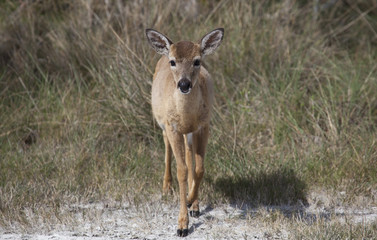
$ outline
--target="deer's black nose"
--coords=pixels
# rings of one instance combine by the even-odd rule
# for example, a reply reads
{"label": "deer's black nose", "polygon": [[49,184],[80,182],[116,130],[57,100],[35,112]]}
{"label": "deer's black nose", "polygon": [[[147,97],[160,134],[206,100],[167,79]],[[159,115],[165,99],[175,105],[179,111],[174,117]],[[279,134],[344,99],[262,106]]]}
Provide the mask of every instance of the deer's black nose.
{"label": "deer's black nose", "polygon": [[181,92],[186,94],[190,92],[192,86],[191,81],[186,78],[181,78],[183,79],[179,80],[178,84],[178,88],[179,88]]}

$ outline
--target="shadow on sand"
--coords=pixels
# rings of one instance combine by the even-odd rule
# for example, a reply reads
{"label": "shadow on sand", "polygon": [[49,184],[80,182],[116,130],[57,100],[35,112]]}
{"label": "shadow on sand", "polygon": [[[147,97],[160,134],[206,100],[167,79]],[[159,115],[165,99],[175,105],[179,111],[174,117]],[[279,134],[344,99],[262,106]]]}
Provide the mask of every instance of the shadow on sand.
{"label": "shadow on sand", "polygon": [[240,209],[245,215],[251,212],[257,212],[259,208],[264,208],[269,211],[278,211],[284,214],[287,218],[297,217],[310,224],[320,219],[330,220],[331,212],[320,212],[314,213],[307,210],[309,206],[307,198],[308,192],[308,187],[306,183],[298,177],[294,170],[284,167],[275,170],[271,171],[262,171],[242,177],[228,177],[220,178],[214,182],[215,192],[220,193],[228,200],[233,208]]}
{"label": "shadow on sand", "polygon": [[216,192],[220,192],[228,201],[234,204],[246,204],[250,206],[254,206],[287,205],[307,205],[307,188],[306,183],[299,178],[297,176],[293,170],[288,168],[281,168],[270,172],[265,172],[261,171],[257,173],[248,176],[236,177],[227,177],[218,179],[214,184],[215,190]]}
{"label": "shadow on sand", "polygon": [[[324,212],[316,213],[307,211],[309,205],[307,199],[308,191],[308,187],[304,181],[298,177],[294,170],[282,167],[278,169],[269,171],[262,171],[250,174],[251,175],[240,177],[226,177],[220,178],[215,181],[210,183],[214,186],[215,193],[220,195],[230,203],[229,208],[238,209],[234,211],[227,211],[237,213],[238,219],[246,219],[246,216],[255,214],[262,208],[269,212],[279,212],[288,218],[297,218],[309,224],[311,224],[321,219],[329,220],[331,216],[331,212]],[[189,230],[190,234],[207,221],[211,221],[216,219],[216,214],[211,213],[216,207],[208,205],[201,210],[202,220],[193,223]]]}

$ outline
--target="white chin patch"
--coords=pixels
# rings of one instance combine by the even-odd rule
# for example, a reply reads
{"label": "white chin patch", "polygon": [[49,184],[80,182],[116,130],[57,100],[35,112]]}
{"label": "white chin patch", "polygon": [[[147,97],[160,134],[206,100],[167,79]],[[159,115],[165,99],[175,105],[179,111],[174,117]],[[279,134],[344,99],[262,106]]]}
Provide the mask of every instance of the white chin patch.
{"label": "white chin patch", "polygon": [[178,90],[183,94],[189,94],[190,93],[192,88],[190,88],[185,92],[180,89]]}

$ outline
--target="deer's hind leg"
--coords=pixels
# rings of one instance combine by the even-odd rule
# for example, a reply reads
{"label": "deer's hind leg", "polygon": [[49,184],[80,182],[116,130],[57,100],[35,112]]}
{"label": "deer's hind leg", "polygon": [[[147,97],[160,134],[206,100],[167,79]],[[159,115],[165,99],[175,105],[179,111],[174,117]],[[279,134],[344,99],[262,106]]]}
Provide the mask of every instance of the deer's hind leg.
{"label": "deer's hind leg", "polygon": [[194,133],[184,134],[185,144],[185,160],[188,170],[188,191],[190,192],[193,186],[194,176],[195,172],[194,171],[194,167],[195,157],[194,159],[196,147],[194,143],[193,145],[194,140],[193,137]]}
{"label": "deer's hind leg", "polygon": [[[194,162],[195,164],[196,141],[196,136],[194,133],[190,133],[185,135],[185,144],[186,148],[185,155],[185,159],[188,170],[188,190],[189,194],[192,191],[194,183],[195,175]],[[195,216],[199,214],[194,214],[195,210],[193,209],[196,209],[194,205],[188,204],[190,216],[192,216],[197,217]]]}
{"label": "deer's hind leg", "polygon": [[189,207],[191,204],[190,215],[194,217],[199,217],[200,213],[199,208],[198,196],[199,188],[201,182],[204,175],[204,161],[205,153],[209,135],[209,126],[207,125],[201,128],[198,132],[194,133],[193,140],[193,147],[195,159],[195,168],[193,182],[189,192],[188,203]]}
{"label": "deer's hind leg", "polygon": [[171,194],[172,192],[172,182],[171,167],[172,151],[171,146],[168,139],[165,131],[163,131],[163,135],[165,147],[165,170],[163,182],[163,193],[164,195]]}

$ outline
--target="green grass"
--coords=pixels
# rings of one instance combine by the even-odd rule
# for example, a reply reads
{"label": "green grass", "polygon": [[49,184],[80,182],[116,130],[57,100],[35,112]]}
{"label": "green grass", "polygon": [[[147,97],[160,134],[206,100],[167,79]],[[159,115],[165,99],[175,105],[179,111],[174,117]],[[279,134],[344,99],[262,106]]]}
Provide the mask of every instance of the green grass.
{"label": "green grass", "polygon": [[346,221],[346,224],[340,223],[336,223],[330,225],[320,221],[309,228],[296,228],[298,229],[292,237],[295,239],[360,239],[358,238],[367,239],[373,239],[377,231],[377,227],[376,224],[371,224],[370,226],[366,226],[363,224],[354,224]]}
{"label": "green grass", "polygon": [[311,1],[290,4],[286,1],[215,1],[198,1],[199,8],[193,12],[180,13],[177,9],[183,9],[178,2],[159,2],[110,4],[61,1],[47,0],[43,4],[37,1],[22,3],[2,0],[0,14],[0,211],[0,225],[7,225],[9,220],[22,222],[22,209],[26,207],[39,208],[44,205],[55,206],[72,201],[100,201],[105,198],[136,203],[161,192],[164,154],[161,132],[152,118],[150,103],[150,90],[153,70],[158,58],[145,39],[144,29],[152,27],[166,34],[175,41],[182,39],[198,40],[205,33],[217,27],[225,27],[225,38],[217,53],[205,60],[215,82],[215,103],[210,137],[205,165],[206,171],[200,198],[213,203],[247,201],[254,205],[291,204],[306,200],[307,193],[314,187],[351,192],[351,196],[370,196],[377,186],[377,96],[377,51],[376,44],[377,14],[375,6],[364,1],[355,1],[349,6],[340,1],[329,9],[320,12],[317,21],[313,17]]}

